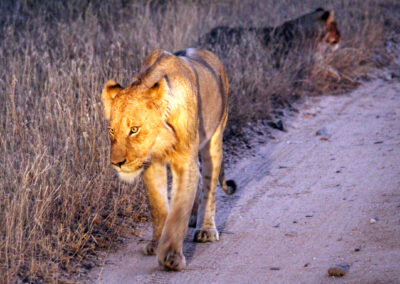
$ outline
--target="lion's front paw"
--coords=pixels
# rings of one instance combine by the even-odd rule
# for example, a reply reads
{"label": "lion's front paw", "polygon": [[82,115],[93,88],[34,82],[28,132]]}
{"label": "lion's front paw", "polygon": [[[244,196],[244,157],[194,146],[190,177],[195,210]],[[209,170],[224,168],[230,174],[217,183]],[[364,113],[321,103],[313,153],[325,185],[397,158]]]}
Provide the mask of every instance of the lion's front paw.
{"label": "lion's front paw", "polygon": [[219,234],[217,230],[218,229],[213,228],[211,229],[196,229],[194,233],[194,241],[197,242],[213,242],[219,240]]}
{"label": "lion's front paw", "polygon": [[158,242],[156,241],[152,241],[148,243],[144,246],[143,251],[143,253],[146,255],[155,255],[156,253],[157,248],[158,244]]}
{"label": "lion's front paw", "polygon": [[171,250],[170,250],[166,252],[164,256],[160,255],[159,257],[159,261],[160,265],[164,266],[167,270],[179,271],[186,266],[186,261],[184,255],[175,251]]}

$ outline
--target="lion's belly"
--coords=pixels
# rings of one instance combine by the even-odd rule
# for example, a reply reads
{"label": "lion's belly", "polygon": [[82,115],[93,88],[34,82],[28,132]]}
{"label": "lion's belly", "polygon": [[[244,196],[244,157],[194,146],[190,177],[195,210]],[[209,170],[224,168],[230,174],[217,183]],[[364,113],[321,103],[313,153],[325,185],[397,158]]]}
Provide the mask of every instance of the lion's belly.
{"label": "lion's belly", "polygon": [[[199,131],[200,145],[200,149],[202,149],[206,143],[210,140],[219,125],[223,119],[225,115],[224,110],[224,104],[221,92],[212,92],[207,90],[203,90],[203,92],[200,92],[201,94],[198,101],[199,109]],[[214,80],[210,85],[217,84]],[[210,90],[215,90],[214,88],[210,88]]]}

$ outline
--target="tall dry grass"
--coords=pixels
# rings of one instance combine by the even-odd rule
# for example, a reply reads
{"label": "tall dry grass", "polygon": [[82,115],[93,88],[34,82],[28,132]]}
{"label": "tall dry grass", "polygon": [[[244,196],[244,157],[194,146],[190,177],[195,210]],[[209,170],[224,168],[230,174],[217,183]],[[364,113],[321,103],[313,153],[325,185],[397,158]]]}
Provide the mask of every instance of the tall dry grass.
{"label": "tall dry grass", "polygon": [[[96,259],[96,249],[109,247],[116,238],[148,217],[145,195],[141,187],[119,183],[108,163],[109,145],[99,97],[106,79],[112,78],[126,85],[139,69],[141,60],[153,49],[160,48],[172,51],[196,45],[200,36],[216,25],[272,26],[310,11],[322,5],[326,8],[334,8],[343,36],[342,48],[327,58],[328,63],[350,78],[363,76],[373,62],[369,59],[384,45],[383,21],[376,4],[359,0],[353,1],[250,1],[229,0],[223,1],[76,1],[62,2],[19,0],[3,1],[0,5],[0,184],[0,273],[1,281],[53,282],[62,280],[73,272],[79,272],[82,265],[91,266],[91,261]],[[229,74],[231,87],[230,119],[229,130],[236,132],[249,121],[266,117],[274,106],[273,101],[288,101],[308,93],[320,93],[348,88],[349,83],[332,81],[327,75],[304,77],[302,82],[295,82],[304,65],[288,59],[286,65],[278,71],[270,67],[268,55],[260,52],[260,46],[254,41],[247,46],[232,47],[224,60]]]}

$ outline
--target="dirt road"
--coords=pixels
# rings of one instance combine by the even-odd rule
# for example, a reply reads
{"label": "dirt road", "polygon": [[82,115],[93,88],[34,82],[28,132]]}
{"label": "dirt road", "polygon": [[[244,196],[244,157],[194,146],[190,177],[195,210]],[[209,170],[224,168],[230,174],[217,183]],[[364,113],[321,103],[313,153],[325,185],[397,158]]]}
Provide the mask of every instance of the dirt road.
{"label": "dirt road", "polygon": [[[105,267],[96,270],[95,283],[400,283],[400,82],[375,81],[364,86],[349,95],[337,97],[326,96],[309,99],[289,125],[287,133],[278,134],[277,139],[258,146],[256,157],[247,157],[227,171],[228,178],[234,178],[238,184],[238,192],[231,196],[218,195],[217,222],[222,237],[217,243],[197,244],[190,242],[191,230],[184,245],[188,267],[180,273],[166,272],[159,268],[155,257],[144,256],[141,252],[142,242],[135,238],[118,251],[109,255]],[[328,268],[338,263],[347,263],[351,268],[341,279],[329,277],[327,273]],[[150,239],[150,231],[146,230],[143,237]],[[316,136],[318,129],[322,135]]]}

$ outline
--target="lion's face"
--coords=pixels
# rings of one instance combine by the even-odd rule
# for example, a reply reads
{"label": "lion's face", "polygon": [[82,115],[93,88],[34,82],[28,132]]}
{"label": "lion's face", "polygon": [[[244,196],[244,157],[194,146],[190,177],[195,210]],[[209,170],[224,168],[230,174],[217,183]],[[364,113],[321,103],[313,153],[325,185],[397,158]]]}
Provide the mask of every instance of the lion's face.
{"label": "lion's face", "polygon": [[110,159],[113,166],[118,172],[121,178],[130,180],[135,178],[145,166],[149,158],[150,151],[155,142],[157,135],[154,130],[158,128],[158,121],[154,121],[155,114],[153,109],[146,102],[136,98],[134,94],[128,94],[116,98],[111,109],[109,132],[109,136],[112,144],[111,148]]}
{"label": "lion's face", "polygon": [[113,166],[117,171],[121,179],[131,182],[139,175],[149,162],[158,137],[162,133],[163,123],[163,119],[160,113],[161,104],[159,104],[158,95],[162,88],[159,84],[151,88],[147,88],[142,85],[134,85],[125,89],[121,87],[113,81],[109,81],[103,91],[103,95],[102,99],[106,118],[109,118],[109,136],[111,143],[110,160]]}
{"label": "lion's face", "polygon": [[328,48],[331,50],[335,50],[339,47],[339,43],[341,38],[341,36],[340,32],[338,28],[338,25],[334,18],[334,14],[333,10],[329,11],[320,11],[322,14],[320,18],[322,20],[322,24],[324,27],[324,31],[322,34],[321,41],[322,45],[321,45],[320,49],[324,49]]}
{"label": "lion's face", "polygon": [[339,44],[341,37],[340,33],[337,27],[337,22],[335,21],[333,21],[329,23],[326,28],[326,34],[324,39],[327,44],[329,45],[332,50],[336,50],[339,46]]}

